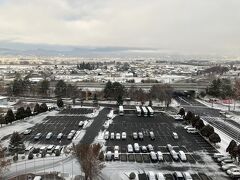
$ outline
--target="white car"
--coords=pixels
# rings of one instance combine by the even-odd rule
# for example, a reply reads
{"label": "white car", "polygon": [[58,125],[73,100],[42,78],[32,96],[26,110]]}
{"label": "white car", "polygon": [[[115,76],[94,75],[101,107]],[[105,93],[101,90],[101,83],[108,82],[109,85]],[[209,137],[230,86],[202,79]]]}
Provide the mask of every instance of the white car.
{"label": "white car", "polygon": [[134,140],[138,139],[138,137],[137,132],[133,132],[133,138]]}
{"label": "white car", "polygon": [[130,144],[129,143],[127,147],[128,149],[128,153],[133,153],[133,146]]}
{"label": "white car", "polygon": [[142,132],[138,132],[138,136],[140,140],[143,140],[143,133]]}
{"label": "white car", "polygon": [[229,164],[234,162],[234,160],[232,159],[226,159],[222,161],[221,160],[221,165]]}
{"label": "white car", "polygon": [[74,136],[76,132],[76,131],[77,130],[71,130],[70,134],[71,132]]}
{"label": "white car", "polygon": [[141,150],[144,154],[145,153],[147,152],[147,147],[145,146],[141,146]]}
{"label": "white car", "polygon": [[163,161],[163,155],[161,151],[157,151],[157,156],[159,161]]}
{"label": "white car", "polygon": [[151,180],[156,180],[155,177],[155,175],[153,171],[150,171],[146,174],[148,175],[148,179]]}
{"label": "white car", "polygon": [[226,164],[221,167],[223,171],[224,170],[225,171],[233,168],[237,168],[238,167],[234,164],[230,163],[231,164]]}
{"label": "white car", "polygon": [[188,125],[183,127],[185,128],[183,129],[193,128],[192,125]]}
{"label": "white car", "polygon": [[173,159],[176,161],[179,159],[178,156],[178,155],[175,150],[171,150],[170,153]]}
{"label": "white car", "polygon": [[214,153],[213,158],[215,159],[220,158],[225,156],[221,153]]}
{"label": "white car", "polygon": [[193,180],[189,172],[184,172],[182,173],[185,180]]}
{"label": "white car", "polygon": [[31,133],[33,131],[30,129],[28,129],[24,131],[24,135],[27,135]]}
{"label": "white car", "polygon": [[153,146],[150,144],[148,144],[147,147],[149,152],[154,151]]}
{"label": "white car", "polygon": [[112,159],[112,152],[111,151],[107,151],[106,156],[106,160],[111,161]]}
{"label": "white car", "polygon": [[182,162],[183,161],[184,163],[184,161],[188,161],[187,160],[186,156],[184,152],[180,150],[178,154]]}
{"label": "white car", "polygon": [[157,161],[158,160],[157,157],[156,153],[152,151],[150,153],[150,157],[152,161]]}
{"label": "white car", "polygon": [[107,140],[109,139],[109,131],[106,131],[104,134],[104,139]]}
{"label": "white car", "polygon": [[71,140],[73,138],[74,134],[73,133],[69,133],[67,137],[68,140]]}
{"label": "white car", "polygon": [[60,133],[57,135],[57,139],[60,140],[62,138],[63,134],[64,133]]}
{"label": "white car", "polygon": [[173,134],[173,138],[176,139],[178,139],[179,138],[177,133],[175,132],[171,133]]}
{"label": "white car", "polygon": [[54,135],[52,134],[54,133],[50,132],[46,135],[46,139],[48,140]]}
{"label": "white car", "polygon": [[122,140],[126,140],[127,136],[126,132],[122,132]]}
{"label": "white car", "polygon": [[110,139],[113,140],[115,136],[113,131],[110,136]]}
{"label": "white car", "polygon": [[84,121],[80,121],[78,125],[79,127],[83,127],[84,123]]}
{"label": "white car", "polygon": [[159,172],[156,174],[157,180],[165,180],[166,179],[162,173]]}
{"label": "white car", "polygon": [[240,176],[240,169],[238,168],[234,168],[227,170],[227,172],[228,175],[239,174]]}
{"label": "white car", "polygon": [[167,144],[167,148],[169,151],[173,150],[173,148],[171,144]]}
{"label": "white car", "polygon": [[114,160],[119,160],[119,154],[118,150],[115,150],[114,153]]}
{"label": "white car", "polygon": [[114,151],[119,151],[119,146],[115,145],[117,146],[114,146]]}
{"label": "white car", "polygon": [[134,151],[136,152],[140,152],[140,147],[138,143],[134,143]]}
{"label": "white car", "polygon": [[222,156],[224,157],[217,158],[217,162],[220,162],[226,159],[231,159],[231,157],[227,155],[228,156]]}
{"label": "white car", "polygon": [[120,133],[116,133],[116,140],[120,140],[121,136]]}

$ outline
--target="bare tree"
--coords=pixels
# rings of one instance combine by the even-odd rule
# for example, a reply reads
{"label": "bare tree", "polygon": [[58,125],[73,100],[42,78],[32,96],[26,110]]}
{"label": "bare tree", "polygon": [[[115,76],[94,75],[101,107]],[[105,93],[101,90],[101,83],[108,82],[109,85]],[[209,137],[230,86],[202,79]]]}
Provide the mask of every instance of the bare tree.
{"label": "bare tree", "polygon": [[4,178],[2,177],[5,170],[6,171],[7,170],[9,165],[10,165],[10,161],[5,158],[4,150],[1,144],[0,145],[0,179]]}
{"label": "bare tree", "polygon": [[150,90],[150,97],[154,99],[156,99],[161,102],[164,102],[166,107],[168,107],[171,102],[172,97],[173,89],[169,84],[159,84],[157,85],[153,85],[151,89]]}
{"label": "bare tree", "polygon": [[235,100],[240,100],[240,79],[236,79],[238,80],[235,80],[234,89],[233,93],[234,91],[233,97],[234,95],[234,111],[235,109]]}
{"label": "bare tree", "polygon": [[79,144],[74,146],[74,154],[79,162],[81,166],[82,171],[85,173],[85,180],[89,180],[88,179],[92,180],[99,175],[101,171],[104,167],[104,163],[100,160],[99,155],[100,155],[101,145],[99,144]]}

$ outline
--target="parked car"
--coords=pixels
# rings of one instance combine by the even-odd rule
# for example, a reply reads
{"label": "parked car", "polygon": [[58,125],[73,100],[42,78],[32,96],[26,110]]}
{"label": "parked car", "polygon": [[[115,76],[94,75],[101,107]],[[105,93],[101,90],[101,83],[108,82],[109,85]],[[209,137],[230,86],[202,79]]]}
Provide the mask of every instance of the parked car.
{"label": "parked car", "polygon": [[28,129],[24,131],[24,135],[28,135],[33,131],[30,129]]}
{"label": "parked car", "polygon": [[57,136],[58,141],[59,140],[62,139],[63,135],[63,133],[59,133]]}
{"label": "parked car", "polygon": [[164,175],[161,173],[159,172],[156,174],[157,180],[165,180],[166,179]]}
{"label": "parked car", "polygon": [[149,152],[154,151],[153,146],[150,144],[148,144],[147,147]]}
{"label": "parked car", "polygon": [[137,132],[133,132],[133,138],[134,140],[138,139],[138,137]]}
{"label": "parked car", "polygon": [[67,137],[68,140],[71,140],[73,138],[74,134],[73,133],[69,133]]}
{"label": "parked car", "polygon": [[37,133],[34,138],[35,140],[39,140],[41,138],[42,134],[41,133]]}
{"label": "parked car", "polygon": [[107,161],[111,161],[112,159],[112,152],[111,151],[107,151],[106,155],[106,159]]}
{"label": "parked car", "polygon": [[173,174],[173,175],[175,179],[176,180],[184,180],[183,174],[181,172],[177,171],[176,170]]}
{"label": "parked car", "polygon": [[138,138],[141,140],[143,140],[143,133],[142,132],[138,132]]}
{"label": "parked car", "polygon": [[187,128],[187,132],[189,133],[193,133],[193,134],[198,132],[196,128]]}
{"label": "parked car", "polygon": [[126,132],[122,132],[122,140],[126,140],[127,136]]}
{"label": "parked car", "polygon": [[161,151],[157,151],[157,156],[159,161],[163,161],[163,155]]}
{"label": "parked car", "polygon": [[70,133],[72,133],[74,136],[76,134],[76,130],[71,130]]}
{"label": "parked car", "polygon": [[128,144],[127,148],[128,146],[128,153],[133,153],[133,146],[130,144]]}
{"label": "parked car", "polygon": [[232,159],[226,159],[222,161],[221,160],[221,165],[229,164],[234,162],[234,160]]}
{"label": "parked car", "polygon": [[114,136],[114,132],[112,132],[110,136],[110,139],[113,140],[114,140],[115,134]]}
{"label": "parked car", "polygon": [[193,128],[192,125],[183,126],[185,127],[183,128],[187,130],[189,128]]}
{"label": "parked car", "polygon": [[173,160],[177,161],[179,159],[177,153],[176,154],[175,150],[171,150],[170,153],[173,159]]}
{"label": "parked car", "polygon": [[107,140],[109,139],[109,131],[106,131],[104,134],[104,139]]}
{"label": "parked car", "polygon": [[116,140],[120,140],[121,136],[120,133],[116,133]]}
{"label": "parked car", "polygon": [[179,138],[177,133],[175,132],[172,133],[174,139],[178,139]]}
{"label": "parked car", "polygon": [[231,159],[231,157],[227,155],[228,156],[224,156],[216,159],[218,163],[219,162],[220,162],[226,159]]}
{"label": "parked car", "polygon": [[47,141],[48,140],[51,139],[51,138],[53,135],[52,131],[51,133],[50,131],[46,136]]}
{"label": "parked car", "polygon": [[55,147],[54,145],[50,145],[48,146],[47,147],[47,153],[52,153],[54,151]]}
{"label": "parked car", "polygon": [[80,121],[78,125],[79,127],[83,127],[84,123],[84,121]]}
{"label": "parked car", "polygon": [[114,153],[114,160],[119,160],[119,154],[118,150],[115,150]]}
{"label": "parked car", "polygon": [[154,160],[154,162],[158,160],[157,157],[156,153],[152,151],[150,153],[150,157],[153,162]]}
{"label": "parked car", "polygon": [[234,176],[239,175],[240,178],[240,169],[238,168],[233,168],[228,170],[227,169],[227,174],[231,176],[232,175],[236,175]]}
{"label": "parked car", "polygon": [[169,153],[172,149],[173,151],[173,148],[171,144],[167,144],[167,148],[169,151]]}
{"label": "parked car", "polygon": [[189,172],[184,172],[182,173],[185,180],[193,180]]}
{"label": "parked car", "polygon": [[140,147],[138,143],[134,143],[134,151],[136,152],[140,152]]}
{"label": "parked car", "polygon": [[145,146],[141,146],[141,150],[144,154],[145,153],[147,152],[147,147]]}
{"label": "parked car", "polygon": [[148,180],[155,180],[155,175],[153,171],[149,171],[147,174],[148,176]]}
{"label": "parked car", "polygon": [[28,146],[25,150],[26,154],[27,153],[31,152],[34,148],[33,146]]}
{"label": "parked car", "polygon": [[214,153],[213,158],[215,159],[220,158],[225,156],[221,153]]}
{"label": "parked car", "polygon": [[181,161],[185,161],[183,162],[187,161],[187,159],[185,153],[183,151],[179,151],[178,156],[179,154],[179,159],[180,157]]}
{"label": "parked car", "polygon": [[149,135],[151,139],[151,140],[155,140],[155,136],[152,130],[151,132],[150,130]]}
{"label": "parked car", "polygon": [[119,151],[119,146],[115,145],[117,146],[114,146],[114,151],[117,151],[115,150]]}
{"label": "parked car", "polygon": [[222,165],[221,169],[222,167],[222,171],[223,169],[225,171],[233,168],[237,168],[238,167],[234,164],[231,163],[229,164]]}

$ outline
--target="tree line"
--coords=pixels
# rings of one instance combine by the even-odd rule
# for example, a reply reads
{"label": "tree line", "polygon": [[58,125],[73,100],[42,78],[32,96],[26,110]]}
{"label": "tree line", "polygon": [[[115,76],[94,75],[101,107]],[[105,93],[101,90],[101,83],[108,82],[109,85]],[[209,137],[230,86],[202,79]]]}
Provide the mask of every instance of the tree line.
{"label": "tree line", "polygon": [[48,107],[47,107],[46,103],[42,103],[40,106],[38,103],[36,103],[34,108],[32,112],[31,109],[29,106],[25,109],[24,107],[19,107],[16,112],[15,115],[12,110],[13,109],[8,109],[8,110],[5,116],[1,118],[1,127],[2,125],[3,124],[8,124],[14,122],[14,121],[24,119],[24,118],[39,114],[40,113],[42,113],[48,111]]}
{"label": "tree line", "polygon": [[118,104],[122,104],[124,98],[129,98],[132,100],[141,102],[143,105],[146,101],[151,100],[157,100],[160,102],[164,102],[167,107],[171,102],[173,92],[173,88],[168,84],[161,84],[153,85],[149,91],[145,91],[141,88],[138,88],[134,86],[132,86],[128,89],[125,88],[121,83],[108,81],[105,86],[104,91],[103,89],[104,98],[111,100],[116,100]]}
{"label": "tree line", "polygon": [[178,113],[178,114],[182,116],[185,121],[190,124],[194,127],[200,131],[201,135],[209,139],[209,141],[213,143],[217,143],[221,142],[221,139],[219,135],[218,134],[214,132],[214,128],[210,125],[205,125],[202,119],[201,120],[199,115],[195,115],[193,112],[189,111],[188,111],[185,116],[185,112],[184,108],[181,108]]}

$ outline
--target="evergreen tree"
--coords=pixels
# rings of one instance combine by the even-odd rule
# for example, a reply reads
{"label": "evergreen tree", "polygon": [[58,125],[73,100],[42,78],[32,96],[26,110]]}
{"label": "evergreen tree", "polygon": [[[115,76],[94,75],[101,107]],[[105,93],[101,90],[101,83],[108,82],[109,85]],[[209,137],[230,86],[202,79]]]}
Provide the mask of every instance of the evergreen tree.
{"label": "evergreen tree", "polygon": [[64,103],[62,99],[60,97],[57,101],[57,105],[60,109],[61,108],[64,106]]}
{"label": "evergreen tree", "polygon": [[32,114],[31,108],[28,106],[25,111],[25,113],[26,117],[30,117]]}
{"label": "evergreen tree", "polygon": [[63,80],[59,80],[56,85],[55,90],[56,91],[54,91],[56,96],[59,97],[65,97],[66,95],[67,86],[65,82]]}
{"label": "evergreen tree", "polygon": [[39,114],[40,112],[40,105],[37,103],[36,102],[34,109],[34,113]]}
{"label": "evergreen tree", "polygon": [[14,121],[15,121],[15,117],[12,110],[10,109],[9,108],[5,117],[5,120],[6,124],[11,123]]}
{"label": "evergreen tree", "polygon": [[47,107],[46,103],[42,103],[40,106],[40,112],[44,112],[48,111],[48,107]]}
{"label": "evergreen tree", "polygon": [[16,120],[24,119],[26,116],[25,117],[25,112],[24,107],[21,107],[17,109],[16,116]]}

